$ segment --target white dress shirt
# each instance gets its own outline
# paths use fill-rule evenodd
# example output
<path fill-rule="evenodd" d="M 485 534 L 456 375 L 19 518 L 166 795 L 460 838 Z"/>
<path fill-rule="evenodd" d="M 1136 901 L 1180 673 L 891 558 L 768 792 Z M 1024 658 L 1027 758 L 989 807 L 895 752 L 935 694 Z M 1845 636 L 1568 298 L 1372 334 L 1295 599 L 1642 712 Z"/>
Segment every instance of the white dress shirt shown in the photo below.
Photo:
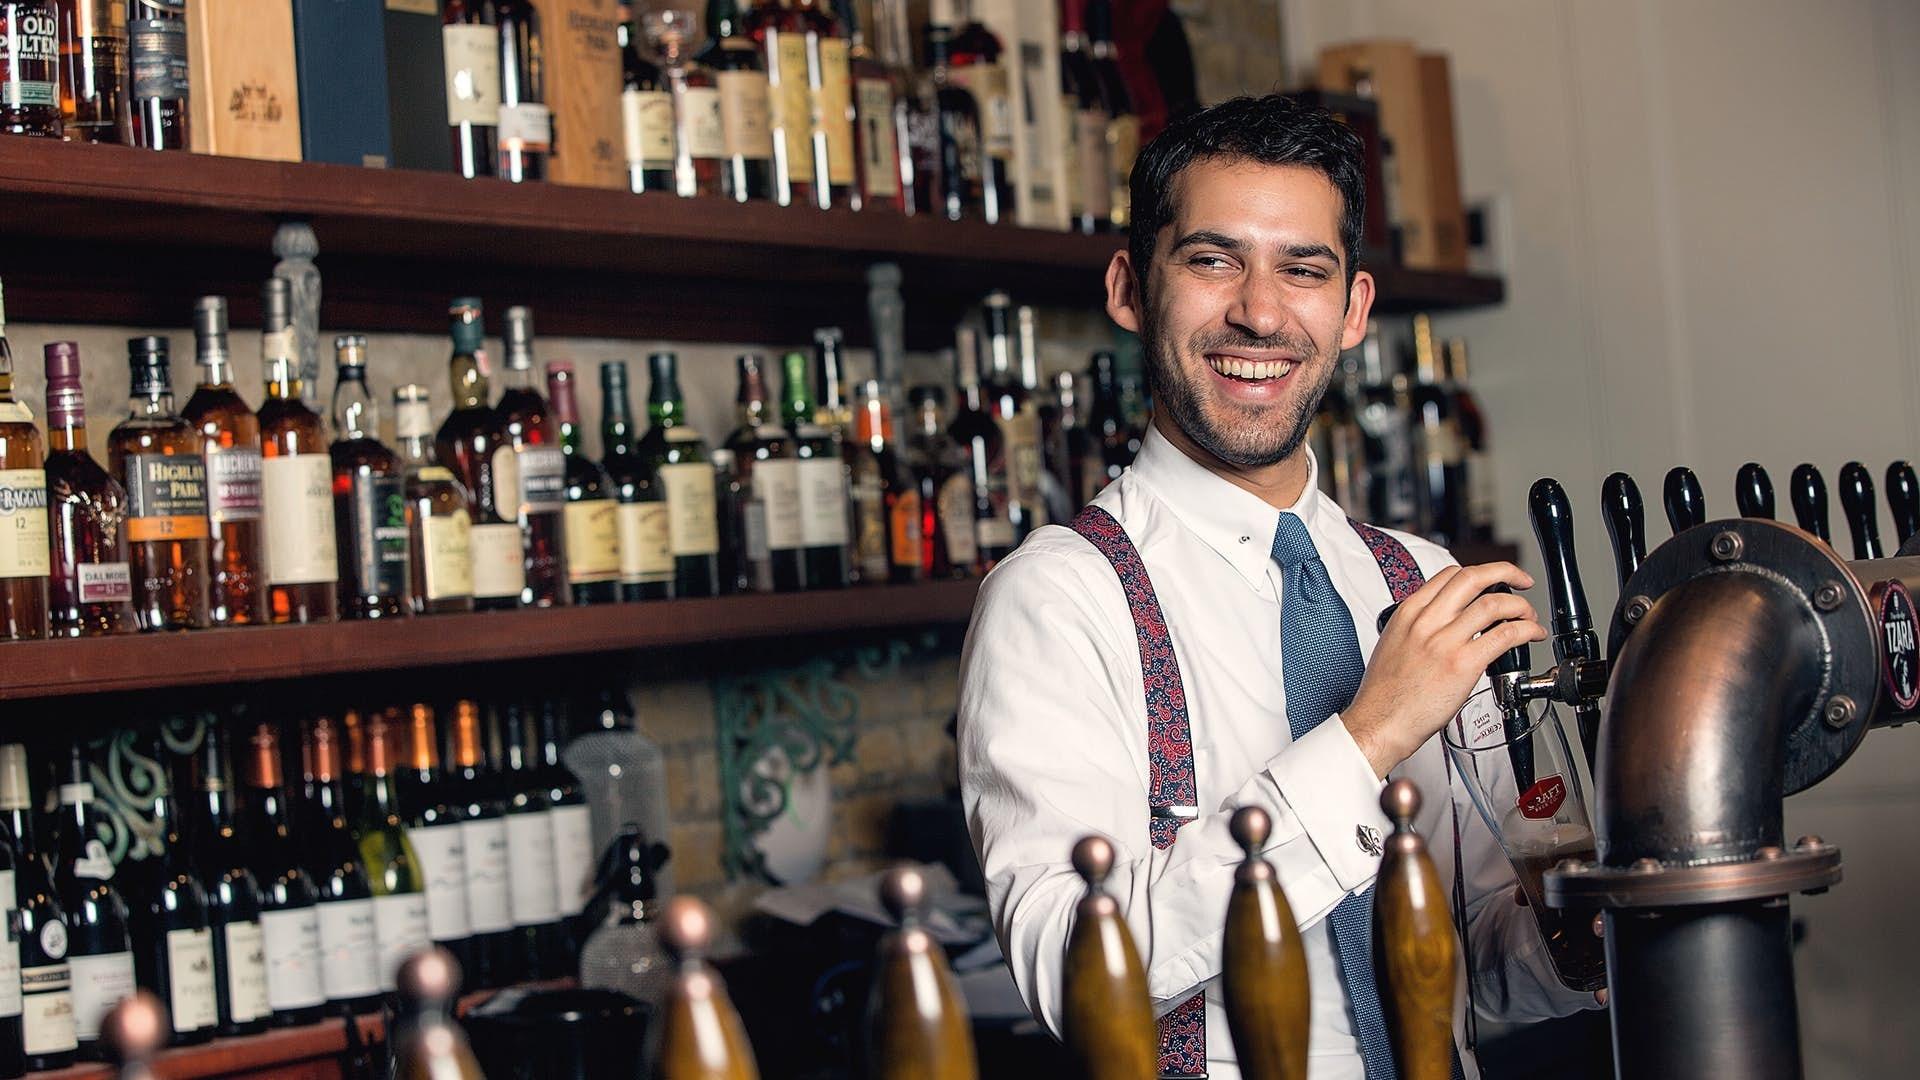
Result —
<path fill-rule="evenodd" d="M 1040 529 L 987 578 L 976 606 L 962 661 L 958 736 L 961 790 L 998 934 L 1016 983 L 1035 1016 L 1059 1033 L 1065 943 L 1083 884 L 1068 863 L 1071 846 L 1088 833 L 1102 833 L 1117 843 L 1117 861 L 1105 887 L 1119 901 L 1140 950 L 1156 1012 L 1166 1012 L 1205 987 L 1209 1073 L 1214 1080 L 1239 1078 L 1218 983 L 1226 909 L 1241 852 L 1229 835 L 1228 820 L 1238 806 L 1260 805 L 1274 821 L 1266 851 L 1303 932 L 1311 988 L 1310 1080 L 1365 1080 L 1326 916 L 1343 897 L 1367 889 L 1380 861 L 1356 835 L 1360 827 L 1392 831 L 1377 804 L 1383 785 L 1337 715 L 1296 741 L 1290 737 L 1281 666 L 1282 570 L 1270 554 L 1281 512 L 1200 466 L 1156 432 L 1149 433 L 1133 466 L 1093 501 L 1119 521 L 1140 553 L 1168 624 L 1186 695 L 1202 817 L 1179 828 L 1173 845 L 1157 851 L 1149 840 L 1147 717 L 1135 628 L 1117 574 L 1099 550 L 1064 526 Z M 1452 784 L 1436 738 L 1393 771 L 1416 782 L 1425 799 L 1416 822 L 1444 882 L 1454 875 L 1453 827 L 1447 791 L 1459 812 L 1478 1005 L 1487 1016 L 1535 1021 L 1594 1006 L 1592 995 L 1566 990 L 1556 980 L 1528 909 L 1514 904 L 1514 873 L 1462 787 Z M 1305 492 L 1290 510 L 1305 524 L 1353 620 L 1363 656 L 1377 643 L 1376 617 L 1392 600 L 1376 560 L 1335 503 L 1319 492 L 1312 456 Z M 1443 548 L 1396 533 L 1427 576 L 1454 562 Z M 1462 1010 L 1454 1025 L 1469 1077 L 1476 1074 L 1464 1044 Z"/>

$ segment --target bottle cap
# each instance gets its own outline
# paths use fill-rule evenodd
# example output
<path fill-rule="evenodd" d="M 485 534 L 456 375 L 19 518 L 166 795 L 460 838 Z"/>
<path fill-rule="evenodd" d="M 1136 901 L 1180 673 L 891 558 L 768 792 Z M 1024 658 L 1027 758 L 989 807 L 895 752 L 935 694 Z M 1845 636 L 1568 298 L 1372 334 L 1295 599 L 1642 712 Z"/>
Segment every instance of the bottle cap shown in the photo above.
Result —
<path fill-rule="evenodd" d="M 285 279 L 277 277 L 269 277 L 264 284 L 262 291 L 262 332 L 271 333 L 285 329 L 291 324 L 291 287 Z"/>
<path fill-rule="evenodd" d="M 338 335 L 333 342 L 336 355 L 336 366 L 343 371 L 363 372 L 367 362 L 367 338 L 363 335 Z"/>
<path fill-rule="evenodd" d="M 655 397 L 664 394 L 670 397 L 678 397 L 679 391 L 677 380 L 677 354 L 670 352 L 657 352 L 649 355 L 648 360 L 652 385 L 652 392 Z"/>
<path fill-rule="evenodd" d="M 483 348 L 485 335 L 482 303 L 479 298 L 463 297 L 450 301 L 449 312 L 451 323 L 451 334 L 456 351 L 470 354 L 477 353 Z"/>
<path fill-rule="evenodd" d="M 549 397 L 556 420 L 561 424 L 576 425 L 580 422 L 575 387 L 574 366 L 570 361 L 559 360 L 546 363 Z"/>
<path fill-rule="evenodd" d="M 611 396 L 626 389 L 628 385 L 628 369 L 626 360 L 603 361 L 600 365 L 600 377 L 604 395 Z"/>
<path fill-rule="evenodd" d="M 910 388 L 909 393 L 909 403 L 917 408 L 927 403 L 931 403 L 937 406 L 944 406 L 946 402 L 946 394 L 944 388 L 937 385 L 921 385 Z"/>
<path fill-rule="evenodd" d="M 195 301 L 194 330 L 196 341 L 196 364 L 205 367 L 228 363 L 229 359 L 227 340 L 229 321 L 227 300 L 220 296 L 204 296 Z"/>
<path fill-rule="evenodd" d="M 29 809 L 31 805 L 27 753 L 24 745 L 16 744 L 0 745 L 0 811 Z"/>
<path fill-rule="evenodd" d="M 839 327 L 830 327 L 817 328 L 812 336 L 815 343 L 824 347 L 837 348 L 844 342 L 844 331 Z"/>
<path fill-rule="evenodd" d="M 158 336 L 144 336 L 130 339 L 127 344 L 131 383 L 131 393 L 136 396 L 147 396 L 171 393 L 170 370 L 170 339 Z"/>
<path fill-rule="evenodd" d="M 533 363 L 532 347 L 533 335 L 532 316 L 529 307 L 515 306 L 507 309 L 505 336 L 506 367 L 511 370 L 529 370 Z"/>

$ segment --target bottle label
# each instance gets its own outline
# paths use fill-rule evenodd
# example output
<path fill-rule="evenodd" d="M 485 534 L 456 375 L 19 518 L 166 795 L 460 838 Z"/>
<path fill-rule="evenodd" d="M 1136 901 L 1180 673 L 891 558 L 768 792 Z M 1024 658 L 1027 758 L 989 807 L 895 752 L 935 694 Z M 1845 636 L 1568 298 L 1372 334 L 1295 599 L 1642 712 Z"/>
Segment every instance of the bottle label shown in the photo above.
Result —
<path fill-rule="evenodd" d="M 348 512 L 355 580 L 352 584 L 355 595 L 384 598 L 406 598 L 408 590 L 409 540 L 402 478 L 395 476 L 375 476 L 358 469 L 352 476 Z"/>
<path fill-rule="evenodd" d="M 260 923 L 251 921 L 230 922 L 223 928 L 227 971 L 227 989 L 232 1021 L 242 1023 L 269 1016 L 272 1010 L 268 1002 L 267 968 L 263 930 Z"/>
<path fill-rule="evenodd" d="M 0 107 L 15 108 L 57 106 L 58 33 L 53 6 L 49 3 L 44 9 L 31 6 L 9 6 L 10 23 L 0 24 Z"/>
<path fill-rule="evenodd" d="M 76 563 L 78 601 L 83 604 L 96 603 L 126 603 L 132 600 L 130 565 L 124 562 L 109 563 Z"/>
<path fill-rule="evenodd" d="M 774 584 L 768 539 L 765 505 L 755 500 L 747 503 L 742 509 L 743 545 L 752 589 L 756 591 L 773 591 Z"/>
<path fill-rule="evenodd" d="M 770 31 L 767 35 L 772 125 L 778 148 L 784 156 L 787 174 L 793 182 L 811 183 L 813 179 L 813 163 L 811 151 L 810 97 L 807 67 L 808 62 L 806 37 L 801 33 Z"/>
<path fill-rule="evenodd" d="M 425 880 L 428 932 L 432 940 L 442 942 L 463 940 L 473 932 L 468 912 L 466 839 L 463 825 L 458 822 L 408 830 L 407 836 Z"/>
<path fill-rule="evenodd" d="M 670 546 L 675 557 L 714 555 L 719 551 L 714 467 L 705 461 L 661 465 L 659 471 L 670 513 Z"/>
<path fill-rule="evenodd" d="M 829 183 L 835 185 L 851 185 L 855 180 L 856 159 L 853 135 L 853 105 L 848 40 L 841 38 L 820 38 L 819 43 L 819 81 L 813 99 L 816 112 L 813 125 L 825 136 Z"/>
<path fill-rule="evenodd" d="M 0 578 L 45 577 L 50 571 L 48 499 L 44 469 L 0 469 Z"/>
<path fill-rule="evenodd" d="M 1130 201 L 1130 176 L 1140 145 L 1140 128 L 1138 116 L 1127 115 L 1112 120 L 1107 125 L 1106 140 L 1112 192 L 1109 199 L 1111 216 L 1118 225 L 1127 221 Z"/>
<path fill-rule="evenodd" d="M 717 72 L 721 108 L 724 156 L 749 160 L 768 161 L 773 155 L 769 78 L 757 69 Z"/>
<path fill-rule="evenodd" d="M 103 1017 L 118 1003 L 136 992 L 134 961 L 131 952 L 119 952 L 100 955 L 74 956 L 69 958 L 73 1020 L 77 1038 L 83 1041 L 98 1040 Z"/>
<path fill-rule="evenodd" d="M 510 864 L 514 868 L 509 880 L 512 921 L 515 926 L 531 926 L 552 923 L 559 917 L 556 855 L 553 845 L 553 829 L 547 812 L 506 815 L 506 826 Z"/>
<path fill-rule="evenodd" d="M 501 447 L 495 454 L 496 489 L 503 505 L 512 505 L 517 502 L 521 514 L 549 512 L 561 509 L 565 503 L 565 460 L 563 452 L 555 446 L 526 445 L 518 448 Z M 502 476 L 517 476 L 518 484 L 517 500 L 513 489 L 500 486 Z M 508 453 L 514 457 L 517 468 L 504 470 L 499 459 Z"/>
<path fill-rule="evenodd" d="M 864 185 L 868 194 L 879 198 L 899 195 L 901 179 L 898 142 L 895 129 L 893 89 L 888 81 L 877 79 L 859 79 L 855 86 Z"/>
<path fill-rule="evenodd" d="M 996 416 L 996 423 L 1001 431 L 1008 470 L 1009 496 L 1020 504 L 1032 520 L 1044 521 L 1044 510 L 1040 497 L 1040 478 L 1043 466 L 1039 419 L 1030 402 L 1011 416 Z"/>
<path fill-rule="evenodd" d="M 1099 109 L 1080 109 L 1076 103 L 1072 108 L 1077 145 L 1075 155 L 1079 168 L 1077 183 L 1079 202 L 1085 214 L 1104 221 L 1109 217 L 1112 203 L 1111 156 L 1107 141 L 1108 118 Z"/>
<path fill-rule="evenodd" d="M 56 1054 L 77 1049 L 77 1036 L 69 966 L 65 961 L 55 964 L 21 968 L 21 983 L 24 1051 L 30 1055 Z"/>
<path fill-rule="evenodd" d="M 327 454 L 297 454 L 265 458 L 262 462 L 262 486 L 266 541 L 266 569 L 269 582 L 282 585 L 328 583 L 338 581 L 337 546 L 331 480 L 331 461 Z"/>
<path fill-rule="evenodd" d="M 620 577 L 619 524 L 618 505 L 605 498 L 566 503 L 564 533 L 568 578 L 571 583 L 584 584 L 615 581 Z"/>
<path fill-rule="evenodd" d="M 470 535 L 473 593 L 476 598 L 520 597 L 525 585 L 525 570 L 522 535 L 518 524 L 472 524 Z"/>
<path fill-rule="evenodd" d="M 726 143 L 720 90 L 713 87 L 684 87 L 679 91 L 682 117 L 679 134 L 686 146 L 689 157 L 696 160 L 717 160 L 726 156 Z"/>
<path fill-rule="evenodd" d="M 672 95 L 667 91 L 628 89 L 623 91 L 621 98 L 625 159 L 629 165 L 647 169 L 670 169 L 674 161 L 674 123 Z"/>
<path fill-rule="evenodd" d="M 11 870 L 0 870 L 0 1019 L 20 1016 L 22 1011 L 21 994 L 20 951 L 16 897 L 15 871 Z"/>
<path fill-rule="evenodd" d="M 123 480 L 128 496 L 127 539 L 132 542 L 169 541 L 209 538 L 207 472 L 204 459 L 199 454 L 132 454 L 125 459 Z"/>
<path fill-rule="evenodd" d="M 656 583 L 671 581 L 674 574 L 674 557 L 671 541 L 671 516 L 667 502 L 619 503 L 617 511 L 618 547 L 621 581 L 631 584 Z"/>
<path fill-rule="evenodd" d="M 1015 532 L 1011 521 L 1004 516 L 997 515 L 976 520 L 976 542 L 979 547 L 989 549 L 1006 549 L 1014 546 Z"/>
<path fill-rule="evenodd" d="M 211 931 L 205 928 L 169 930 L 166 937 L 170 991 L 169 1010 L 174 1032 L 185 1033 L 212 1027 L 218 1023 L 218 1016 Z"/>
<path fill-rule="evenodd" d="M 371 996 L 380 990 L 378 942 L 373 899 L 323 902 L 317 905 L 321 954 L 321 982 L 327 999 L 333 1001 Z"/>
<path fill-rule="evenodd" d="M 189 65 L 185 18 L 128 19 L 132 90 L 134 99 L 189 99 Z"/>
<path fill-rule="evenodd" d="M 885 580 L 889 571 L 888 529 L 884 511 L 884 486 L 876 464 L 869 459 L 863 463 L 852 487 L 852 498 L 857 520 L 855 547 L 862 576 L 875 581 Z"/>
<path fill-rule="evenodd" d="M 462 124 L 491 127 L 497 124 L 500 110 L 499 33 L 494 25 L 460 24 L 442 27 L 448 125 L 456 127 Z"/>
<path fill-rule="evenodd" d="M 549 812 L 558 890 L 559 912 L 564 918 L 576 915 L 584 910 L 592 890 L 595 862 L 591 831 L 591 811 L 587 805 L 564 805 L 555 807 Z"/>
<path fill-rule="evenodd" d="M 461 823 L 465 844 L 469 917 L 473 934 L 484 934 L 510 930 L 514 924 L 509 894 L 509 844 L 507 823 L 499 817 L 472 820 Z"/>
<path fill-rule="evenodd" d="M 398 969 L 403 961 L 414 952 L 429 945 L 431 941 L 429 906 L 424 893 L 415 892 L 376 897 L 373 902 L 378 952 L 378 966 L 380 989 L 387 992 L 395 989 Z"/>
<path fill-rule="evenodd" d="M 302 1009 L 321 1004 L 326 1000 L 321 979 L 319 915 L 316 906 L 263 913 L 260 922 L 265 949 L 268 1006 L 275 1011 Z"/>
<path fill-rule="evenodd" d="M 997 63 L 977 63 L 950 69 L 950 74 L 954 83 L 968 90 L 975 98 L 980 118 L 982 148 L 989 156 L 1004 161 L 1012 161 L 1015 128 L 1008 72 L 1005 66 Z"/>
<path fill-rule="evenodd" d="M 224 449 L 207 454 L 210 520 L 216 525 L 232 522 L 257 521 L 262 517 L 262 454 L 252 449 Z"/>
<path fill-rule="evenodd" d="M 921 502 L 917 492 L 908 491 L 901 494 L 888 510 L 891 559 L 891 566 L 916 569 L 920 566 L 922 539 Z"/>
<path fill-rule="evenodd" d="M 474 595 L 474 565 L 471 544 L 473 528 L 467 509 L 459 508 L 445 516 L 426 514 L 421 516 L 425 596 L 430 601 Z"/>
<path fill-rule="evenodd" d="M 522 103 L 513 105 L 503 104 L 498 107 L 498 142 L 503 151 L 516 149 L 528 153 L 542 153 L 550 151 L 552 140 L 551 112 L 546 105 L 535 103 Z"/>
<path fill-rule="evenodd" d="M 939 526 L 946 541 L 948 558 L 955 566 L 971 566 L 978 560 L 978 549 L 974 523 L 975 505 L 974 490 L 970 477 L 964 473 L 955 473 L 947 478 L 936 494 L 936 514 Z"/>
<path fill-rule="evenodd" d="M 801 495 L 803 543 L 808 547 L 838 547 L 848 543 L 848 481 L 845 466 L 837 457 L 823 456 L 803 460 L 799 463 Z"/>
<path fill-rule="evenodd" d="M 794 550 L 806 545 L 803 529 L 802 463 L 792 459 L 758 461 L 753 464 L 751 478 L 753 498 L 762 507 L 767 548 L 774 551 Z"/>

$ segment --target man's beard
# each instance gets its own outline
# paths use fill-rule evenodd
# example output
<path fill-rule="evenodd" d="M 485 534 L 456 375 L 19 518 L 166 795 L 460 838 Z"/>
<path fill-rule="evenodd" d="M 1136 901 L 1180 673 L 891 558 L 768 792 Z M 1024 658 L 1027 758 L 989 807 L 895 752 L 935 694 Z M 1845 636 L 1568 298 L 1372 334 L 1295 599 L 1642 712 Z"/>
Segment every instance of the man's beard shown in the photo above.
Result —
<path fill-rule="evenodd" d="M 1302 358 L 1289 379 L 1314 378 L 1313 385 L 1269 406 L 1257 408 L 1227 404 L 1225 410 L 1239 415 L 1232 417 L 1210 417 L 1202 401 L 1210 392 L 1200 384 L 1209 374 L 1191 372 L 1183 366 L 1173 344 L 1155 329 L 1143 337 L 1149 381 L 1155 409 L 1165 408 L 1173 421 L 1196 445 L 1224 463 L 1245 469 L 1272 466 L 1292 456 L 1304 441 L 1318 405 L 1332 377 L 1336 356 L 1316 354 L 1311 341 L 1288 334 L 1257 337 L 1229 330 L 1198 333 L 1188 343 L 1190 355 L 1203 358 L 1211 352 L 1258 351 L 1287 351 Z"/>

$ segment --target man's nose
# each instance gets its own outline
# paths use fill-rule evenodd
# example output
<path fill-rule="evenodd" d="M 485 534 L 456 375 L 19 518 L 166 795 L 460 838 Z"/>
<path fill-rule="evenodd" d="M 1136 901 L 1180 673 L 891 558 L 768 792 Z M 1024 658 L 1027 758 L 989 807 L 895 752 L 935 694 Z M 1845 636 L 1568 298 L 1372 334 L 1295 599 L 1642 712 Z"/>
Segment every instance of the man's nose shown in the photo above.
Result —
<path fill-rule="evenodd" d="M 1284 299 L 1281 284 L 1265 274 L 1249 274 L 1243 281 L 1226 316 L 1229 322 L 1252 336 L 1269 337 L 1281 331 L 1286 325 L 1289 315 Z"/>

